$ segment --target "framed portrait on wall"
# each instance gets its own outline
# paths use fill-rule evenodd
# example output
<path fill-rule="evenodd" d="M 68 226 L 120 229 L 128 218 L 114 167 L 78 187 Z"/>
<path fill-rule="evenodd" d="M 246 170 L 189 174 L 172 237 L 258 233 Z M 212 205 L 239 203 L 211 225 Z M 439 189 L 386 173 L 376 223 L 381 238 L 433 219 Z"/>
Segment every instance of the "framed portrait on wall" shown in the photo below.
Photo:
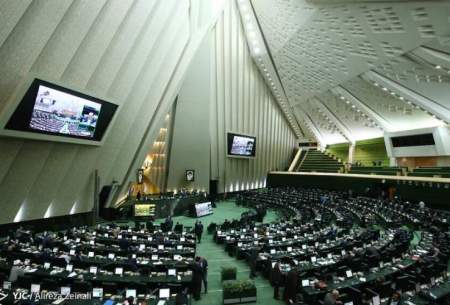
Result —
<path fill-rule="evenodd" d="M 144 170 L 142 169 L 138 169 L 137 176 L 137 183 L 139 184 L 143 184 L 144 174 Z"/>
<path fill-rule="evenodd" d="M 195 170 L 191 169 L 185 171 L 185 175 L 186 181 L 191 182 L 195 181 Z"/>

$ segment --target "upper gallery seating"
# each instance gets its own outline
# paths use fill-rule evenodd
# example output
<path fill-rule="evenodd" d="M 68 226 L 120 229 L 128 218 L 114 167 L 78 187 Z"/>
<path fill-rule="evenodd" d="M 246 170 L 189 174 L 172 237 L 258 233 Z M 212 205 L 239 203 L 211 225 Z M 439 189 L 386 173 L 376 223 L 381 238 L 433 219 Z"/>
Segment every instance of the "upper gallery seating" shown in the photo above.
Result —
<path fill-rule="evenodd" d="M 340 299 L 344 304 L 386 304 L 394 291 L 402 291 L 404 301 L 410 301 L 414 304 L 448 304 L 444 297 L 450 294 L 450 286 L 447 280 L 447 267 L 450 256 L 450 237 L 448 233 L 450 214 L 442 211 L 437 211 L 411 203 L 396 199 L 392 201 L 362 197 L 350 198 L 345 192 L 334 192 L 315 189 L 287 188 L 272 188 L 261 191 L 247 191 L 239 198 L 239 202 L 250 207 L 264 205 L 267 209 L 288 210 L 287 217 L 272 223 L 256 223 L 249 219 L 242 219 L 233 226 L 227 225 L 219 225 L 215 234 L 216 243 L 223 244 L 230 255 L 246 259 L 253 274 L 258 271 L 271 279 L 280 271 L 281 275 L 280 286 L 285 286 L 284 298 L 287 303 L 291 300 L 300 304 L 316 305 L 323 304 L 324 295 L 334 289 L 339 289 Z M 363 299 L 368 297 L 372 303 L 361 303 Z M 382 299 L 378 303 L 374 299 Z"/>
<path fill-rule="evenodd" d="M 300 163 L 299 167 L 296 171 L 311 172 L 340 172 L 343 168 L 343 164 L 329 156 L 316 149 L 309 149 L 306 153 L 305 157 Z"/>
<path fill-rule="evenodd" d="M 374 166 L 352 166 L 348 173 L 353 174 L 365 174 L 386 175 L 391 175 L 395 176 L 398 175 L 402 175 L 402 168 L 400 167 L 394 167 Z"/>
<path fill-rule="evenodd" d="M 413 170 L 413 172 L 408 173 L 408 176 L 414 176 L 431 177 L 435 177 L 450 178 L 450 167 L 418 167 Z"/>

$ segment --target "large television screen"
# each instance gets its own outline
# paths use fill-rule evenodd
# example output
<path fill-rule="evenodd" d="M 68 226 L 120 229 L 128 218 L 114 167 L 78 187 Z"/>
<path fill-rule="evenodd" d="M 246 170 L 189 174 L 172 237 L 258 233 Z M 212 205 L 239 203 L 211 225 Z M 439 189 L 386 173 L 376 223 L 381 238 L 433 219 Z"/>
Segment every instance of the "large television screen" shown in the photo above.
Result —
<path fill-rule="evenodd" d="M 39 84 L 39 88 L 36 97 L 29 124 L 30 129 L 62 135 L 69 135 L 83 137 L 93 139 L 102 104 L 74 95 Z"/>
<path fill-rule="evenodd" d="M 435 145 L 435 143 L 434 138 L 432 132 L 427 134 L 412 135 L 406 136 L 401 136 L 393 137 L 391 138 L 393 147 L 403 147 L 420 146 Z"/>
<path fill-rule="evenodd" d="M 227 138 L 228 154 L 229 156 L 246 157 L 254 157 L 256 150 L 256 139 L 255 137 L 237 134 L 232 133 L 228 133 Z"/>
<path fill-rule="evenodd" d="M 105 101 L 67 88 L 38 79 L 34 79 L 24 96 L 6 125 L 4 129 L 28 132 L 56 136 L 75 138 L 94 141 L 101 141 L 104 134 L 117 109 L 117 105 Z"/>
<path fill-rule="evenodd" d="M 197 217 L 201 217 L 207 215 L 209 215 L 213 213 L 211 202 L 204 202 L 206 203 L 201 203 L 195 204 L 196 213 Z"/>
<path fill-rule="evenodd" d="M 135 204 L 134 207 L 134 216 L 137 217 L 142 217 L 155 216 L 155 208 L 156 208 L 155 204 L 147 204 L 142 203 L 140 204 Z"/>

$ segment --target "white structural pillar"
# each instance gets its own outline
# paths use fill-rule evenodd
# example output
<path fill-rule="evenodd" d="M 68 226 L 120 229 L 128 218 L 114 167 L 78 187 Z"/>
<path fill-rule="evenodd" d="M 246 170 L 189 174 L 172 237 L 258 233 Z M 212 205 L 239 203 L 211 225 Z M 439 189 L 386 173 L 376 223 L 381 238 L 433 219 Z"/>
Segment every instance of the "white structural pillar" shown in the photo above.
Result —
<path fill-rule="evenodd" d="M 348 162 L 349 164 L 353 164 L 354 160 L 354 157 L 356 145 L 354 142 L 351 142 L 349 145 L 348 158 Z"/>

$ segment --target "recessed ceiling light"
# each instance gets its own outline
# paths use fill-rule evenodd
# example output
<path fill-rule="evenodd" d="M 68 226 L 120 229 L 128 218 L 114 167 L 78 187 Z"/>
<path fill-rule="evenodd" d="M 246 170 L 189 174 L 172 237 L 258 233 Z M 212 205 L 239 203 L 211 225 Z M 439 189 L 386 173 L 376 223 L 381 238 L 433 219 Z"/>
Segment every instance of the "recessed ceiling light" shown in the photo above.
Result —
<path fill-rule="evenodd" d="M 387 91 L 388 89 L 385 87 L 382 88 L 383 91 Z"/>
<path fill-rule="evenodd" d="M 442 67 L 440 65 L 436 65 L 435 68 L 437 69 L 441 69 Z"/>
<path fill-rule="evenodd" d="M 404 97 L 400 96 L 399 98 L 400 100 L 404 100 Z"/>
<path fill-rule="evenodd" d="M 255 47 L 254 49 L 254 53 L 256 54 L 260 54 L 261 51 L 259 47 Z"/>
<path fill-rule="evenodd" d="M 340 99 L 344 100 L 345 98 L 342 96 L 340 96 Z"/>

